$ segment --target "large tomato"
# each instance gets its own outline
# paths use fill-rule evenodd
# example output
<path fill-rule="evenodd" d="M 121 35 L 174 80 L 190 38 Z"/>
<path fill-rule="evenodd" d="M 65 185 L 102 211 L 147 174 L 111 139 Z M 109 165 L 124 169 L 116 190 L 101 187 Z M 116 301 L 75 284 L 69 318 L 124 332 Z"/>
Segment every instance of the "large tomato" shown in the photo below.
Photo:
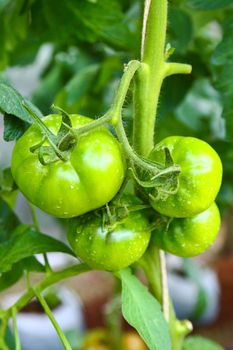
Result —
<path fill-rule="evenodd" d="M 54 163 L 46 165 L 42 165 L 38 158 L 38 154 L 30 151 L 30 148 L 41 142 L 43 135 L 40 128 L 34 124 L 27 130 L 21 138 L 17 141 L 13 151 L 11 168 L 13 176 L 20 190 L 29 201 L 46 212 L 54 216 L 62 218 L 68 218 L 77 216 L 102 206 L 111 200 L 118 191 L 122 183 L 124 176 L 124 163 L 119 144 L 115 137 L 104 127 L 93 130 L 81 136 L 78 142 L 70 153 L 68 161 L 59 160 Z M 56 135 L 60 128 L 62 119 L 60 115 L 50 115 L 42 119 L 46 126 Z M 84 124 L 91 122 L 91 119 L 78 115 L 71 115 L 72 127 L 77 128 Z"/>

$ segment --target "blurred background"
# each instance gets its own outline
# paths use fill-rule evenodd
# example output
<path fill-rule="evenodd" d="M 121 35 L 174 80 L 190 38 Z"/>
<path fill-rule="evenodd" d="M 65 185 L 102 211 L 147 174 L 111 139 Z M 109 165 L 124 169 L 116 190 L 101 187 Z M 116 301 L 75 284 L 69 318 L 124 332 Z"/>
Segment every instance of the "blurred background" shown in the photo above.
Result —
<path fill-rule="evenodd" d="M 194 259 L 186 260 L 168 256 L 169 285 L 177 314 L 181 318 L 190 318 L 194 324 L 194 334 L 203 335 L 218 342 L 226 349 L 233 350 L 233 151 L 232 143 L 233 129 L 233 1 L 217 1 L 177 0 L 170 3 L 167 41 L 176 49 L 171 59 L 193 64 L 193 73 L 189 76 L 178 76 L 167 78 L 161 92 L 156 130 L 156 142 L 169 135 L 194 136 L 205 140 L 215 148 L 223 161 L 224 173 L 223 182 L 218 201 L 222 217 L 222 226 L 216 242 L 206 253 Z M 50 113 L 52 103 L 71 113 L 79 113 L 95 118 L 101 116 L 110 106 L 125 63 L 134 58 L 139 59 L 141 22 L 143 2 L 138 0 L 86 0 L 58 2 L 54 0 L 41 1 L 33 0 L 2 0 L 0 4 L 0 81 L 9 83 L 27 97 L 46 115 Z M 54 313 L 77 350 L 84 331 L 104 326 L 108 322 L 109 302 L 113 289 L 113 281 L 110 273 L 93 271 L 67 281 L 47 293 L 54 306 Z M 58 350 L 62 348 L 52 329 L 46 322 L 44 314 L 33 303 L 18 315 L 19 328 L 24 341 L 25 350 L 37 349 L 35 344 L 39 342 L 38 350 Z M 64 241 L 64 229 L 61 222 L 50 217 L 37 210 L 41 231 Z M 1 118 L 0 169 L 10 166 L 13 143 L 4 141 L 4 118 Z M 19 194 L 16 201 L 15 211 L 24 223 L 32 223 L 30 211 L 24 197 Z M 0 294 L 1 305 L 9 305 L 25 287 L 22 280 L 6 292 Z M 49 261 L 55 270 L 73 262 L 66 255 L 49 253 Z M 130 94 L 124 110 L 124 122 L 130 139 L 132 128 L 132 108 Z M 33 279 L 39 279 L 38 274 Z"/>

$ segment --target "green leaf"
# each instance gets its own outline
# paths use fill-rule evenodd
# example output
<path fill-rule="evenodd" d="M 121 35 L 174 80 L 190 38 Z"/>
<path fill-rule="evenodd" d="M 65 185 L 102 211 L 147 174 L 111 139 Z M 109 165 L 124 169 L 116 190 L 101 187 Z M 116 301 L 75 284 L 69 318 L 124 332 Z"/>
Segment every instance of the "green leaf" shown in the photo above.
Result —
<path fill-rule="evenodd" d="M 216 343 L 202 337 L 196 336 L 192 337 L 188 337 L 184 342 L 183 346 L 183 350 L 224 350 L 221 346 Z"/>
<path fill-rule="evenodd" d="M 74 255 L 74 254 L 70 248 L 62 242 L 47 235 L 45 235 L 36 231 L 31 227 L 26 225 L 20 225 L 12 234 L 11 239 L 1 244 L 0 245 L 0 272 L 10 271 L 12 265 L 25 258 L 37 254 L 49 252 L 62 252 L 67 254 Z"/>
<path fill-rule="evenodd" d="M 233 17 L 232 14 L 224 26 L 224 34 L 222 40 L 216 48 L 213 54 L 212 58 L 214 77 L 215 86 L 221 94 L 223 103 L 223 116 L 226 122 L 227 137 L 232 140 L 233 132 L 233 117 L 232 119 L 233 111 L 233 91 L 232 89 L 233 79 L 233 27 L 232 23 Z"/>
<path fill-rule="evenodd" d="M 21 223 L 20 222 L 18 218 L 10 207 L 5 201 L 0 198 L 0 243 L 4 242 L 9 239 L 12 233 L 16 226 L 17 226 Z M 1 247 L 1 243 L 0 245 Z"/>
<path fill-rule="evenodd" d="M 193 34 L 192 22 L 190 16 L 185 12 L 180 9 L 177 9 L 173 7 L 170 7 L 169 11 L 168 20 L 169 18 L 168 29 L 168 37 L 172 47 L 174 47 L 176 52 L 183 53 L 187 51 L 189 43 L 190 43 L 192 38 Z"/>
<path fill-rule="evenodd" d="M 9 347 L 9 350 L 15 350 L 15 340 L 14 336 L 11 331 L 8 325 L 7 327 L 5 337 L 5 341 L 8 347 L 7 350 L 8 350 Z M 4 339 L 0 338 L 0 344 L 2 344 L 2 340 Z M 0 320 L 0 328 L 2 324 L 2 320 Z"/>
<path fill-rule="evenodd" d="M 10 0 L 1 0 L 0 3 L 0 11 L 2 11 L 10 2 Z"/>
<path fill-rule="evenodd" d="M 12 176 L 11 170 L 10 168 L 6 168 L 2 170 L 0 170 L 0 194 L 3 192 L 10 192 L 16 189 L 16 185 Z"/>
<path fill-rule="evenodd" d="M 8 288 L 16 283 L 22 276 L 24 271 L 43 272 L 45 271 L 45 268 L 35 257 L 31 256 L 33 257 L 26 258 L 13 265 L 11 270 L 1 274 L 0 279 L 0 291 L 2 291 Z"/>
<path fill-rule="evenodd" d="M 94 64 L 85 67 L 81 70 L 75 75 L 73 77 L 67 84 L 64 88 L 65 92 L 66 92 L 67 96 L 66 95 L 68 105 L 71 105 L 76 102 L 88 91 L 90 87 L 94 82 L 99 66 L 98 64 Z"/>
<path fill-rule="evenodd" d="M 18 282 L 18 281 L 22 276 L 23 272 L 20 266 L 16 266 L 19 264 L 14 264 L 16 265 L 13 265 L 11 270 L 7 272 L 1 274 L 0 279 L 0 292 L 10 287 L 16 283 Z"/>
<path fill-rule="evenodd" d="M 226 32 L 226 35 L 224 35 L 223 39 L 216 48 L 213 54 L 212 59 L 212 63 L 216 65 L 224 65 L 226 61 L 231 60 L 233 59 L 233 36 L 232 38 L 233 31 L 232 31 L 229 36 Z"/>
<path fill-rule="evenodd" d="M 9 62 L 9 54 L 13 52 L 18 43 L 26 37 L 29 20 L 29 11 L 23 13 L 21 12 L 22 6 L 22 1 L 14 1 L 0 0 L 0 15 L 1 19 L 0 24 L 0 36 L 1 40 L 0 51 L 0 69 L 5 68 Z"/>
<path fill-rule="evenodd" d="M 222 111 L 221 98 L 217 90 L 210 84 L 209 80 L 205 79 L 201 79 L 195 81 L 192 87 L 189 91 L 184 100 L 177 109 L 175 113 L 178 120 L 188 127 L 194 132 L 199 132 L 203 130 L 203 138 L 210 137 L 208 138 L 223 139 L 226 133 L 224 121 L 222 117 Z"/>
<path fill-rule="evenodd" d="M 3 83 L 0 83 L 0 110 L 2 113 L 6 113 L 11 115 L 16 116 L 25 122 L 30 123 L 31 123 L 31 118 L 29 114 L 22 105 L 22 101 L 24 101 L 23 97 L 18 93 L 15 89 L 8 85 Z"/>
<path fill-rule="evenodd" d="M 9 141 L 17 140 L 20 136 L 21 137 L 26 130 L 29 124 L 25 122 L 18 118 L 15 118 L 15 116 L 8 114 L 4 114 L 4 140 L 8 142 Z"/>
<path fill-rule="evenodd" d="M 156 299 L 149 293 L 146 287 L 142 285 L 140 281 L 132 274 L 130 269 L 129 268 L 118 271 L 117 276 L 122 280 L 122 308 L 123 316 L 130 325 L 136 329 L 149 348 L 151 350 L 167 350 L 171 349 L 171 347 L 168 326 L 163 316 L 160 305 Z"/>
<path fill-rule="evenodd" d="M 220 8 L 223 8 L 227 6 L 232 5 L 232 0 L 189 0 L 188 2 L 189 6 L 197 10 L 212 10 Z"/>
<path fill-rule="evenodd" d="M 45 272 L 45 266 L 38 261 L 34 256 L 33 256 L 26 258 L 22 259 L 19 263 L 20 265 L 24 271 L 37 272 L 42 273 L 40 272 Z M 17 266 L 18 264 L 18 263 L 16 264 Z"/>
<path fill-rule="evenodd" d="M 63 87 L 64 83 L 62 78 L 64 73 L 61 68 L 60 64 L 57 64 L 57 62 L 53 62 L 53 65 L 43 77 L 40 84 L 38 88 L 34 93 L 32 97 L 32 101 L 41 108 L 42 111 L 47 114 L 53 102 L 58 91 Z"/>
<path fill-rule="evenodd" d="M 57 7 L 57 0 L 45 1 L 43 2 L 43 11 L 48 23 L 48 27 L 56 41 L 59 40 L 64 42 L 72 37 L 75 37 L 82 41 L 85 41 L 91 43 L 97 42 L 100 40 L 110 44 L 118 48 L 125 48 L 134 47 L 135 41 L 132 36 L 127 25 L 124 21 L 124 17 L 119 4 L 118 0 L 108 0 L 94 1 L 92 2 L 84 0 L 69 0 L 62 2 L 61 1 Z M 58 32 L 57 28 L 60 28 Z"/>
<path fill-rule="evenodd" d="M 27 110 L 23 107 L 22 102 L 26 103 L 40 118 L 42 115 L 38 108 L 31 103 L 28 99 L 24 98 L 13 88 L 7 84 L 3 83 L 0 83 L 0 111 L 5 115 L 4 122 L 5 129 L 4 132 L 4 138 L 7 142 L 18 138 L 25 130 L 32 121 L 31 117 Z"/>

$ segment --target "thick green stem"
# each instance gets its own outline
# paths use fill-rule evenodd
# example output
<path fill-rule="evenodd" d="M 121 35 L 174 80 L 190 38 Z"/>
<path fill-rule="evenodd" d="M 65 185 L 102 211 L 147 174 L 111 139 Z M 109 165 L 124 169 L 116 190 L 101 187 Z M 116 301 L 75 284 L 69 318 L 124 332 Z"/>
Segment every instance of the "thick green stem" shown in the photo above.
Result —
<path fill-rule="evenodd" d="M 148 16 L 144 16 L 144 23 L 146 22 L 142 40 L 142 60 L 143 64 L 136 75 L 136 79 L 134 95 L 134 147 L 142 155 L 147 156 L 153 147 L 154 143 L 154 133 L 156 113 L 161 86 L 164 78 L 164 72 L 165 66 L 164 57 L 166 33 L 167 21 L 167 0 L 153 0 L 145 2 L 145 12 L 148 12 Z"/>
<path fill-rule="evenodd" d="M 166 62 L 167 55 L 165 49 L 167 22 L 168 0 L 145 0 L 145 7 L 143 28 L 142 35 L 142 47 L 141 54 L 142 64 L 136 75 L 134 95 L 134 125 L 133 136 L 134 148 L 138 154 L 147 157 L 154 146 L 154 134 L 158 102 L 162 84 L 164 79 L 168 76 L 179 73 L 188 75 L 191 71 L 191 66 L 184 64 Z M 186 334 L 190 331 L 191 327 L 188 321 L 181 322 L 176 319 L 172 303 L 170 302 L 167 287 L 165 263 L 163 264 L 164 255 L 155 247 L 150 248 L 144 256 L 140 263 L 144 270 L 149 282 L 151 291 L 158 300 L 163 306 L 165 317 L 169 324 L 170 333 L 172 346 L 172 350 L 181 350 L 183 339 Z"/>

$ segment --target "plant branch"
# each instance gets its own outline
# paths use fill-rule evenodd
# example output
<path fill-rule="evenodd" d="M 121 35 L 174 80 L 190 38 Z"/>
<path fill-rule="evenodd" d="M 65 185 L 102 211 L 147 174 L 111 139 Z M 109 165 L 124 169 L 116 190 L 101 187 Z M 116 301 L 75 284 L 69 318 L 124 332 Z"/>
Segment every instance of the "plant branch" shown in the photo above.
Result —
<path fill-rule="evenodd" d="M 192 66 L 188 64 L 179 63 L 175 63 L 171 62 L 169 63 L 165 63 L 164 76 L 165 77 L 167 77 L 176 74 L 190 74 L 192 70 Z"/>
<path fill-rule="evenodd" d="M 153 175 L 153 179 L 155 179 L 160 176 L 170 173 L 180 171 L 180 167 L 176 165 L 171 166 L 167 168 L 164 168 L 161 164 L 157 163 L 154 163 L 141 157 L 134 151 L 129 142 L 123 126 L 122 120 L 119 120 L 118 123 L 115 128 L 117 135 L 118 138 L 122 146 L 127 158 L 130 160 L 131 164 L 136 165 L 142 169 L 149 171 L 154 174 Z"/>
<path fill-rule="evenodd" d="M 35 208 L 33 204 L 29 201 L 27 201 L 31 212 L 32 218 L 34 225 L 35 229 L 39 232 L 40 231 L 39 226 L 39 222 Z M 45 268 L 47 273 L 51 273 L 52 271 L 51 267 L 49 263 L 48 257 L 46 253 L 43 254 L 45 264 Z"/>
<path fill-rule="evenodd" d="M 141 64 L 138 60 L 132 60 L 125 66 L 124 73 L 122 77 L 115 97 L 112 105 L 108 112 L 102 117 L 76 129 L 72 129 L 59 143 L 59 148 L 62 148 L 63 144 L 66 144 L 69 138 L 73 137 L 75 136 L 78 140 L 78 137 L 107 123 L 109 123 L 116 126 L 121 119 L 123 105 L 131 82 L 136 72 L 139 68 Z M 69 128 L 69 126 L 66 127 Z"/>
<path fill-rule="evenodd" d="M 140 62 L 136 60 L 132 60 L 125 66 L 124 73 L 121 79 L 120 84 L 115 97 L 113 104 L 111 108 L 113 116 L 112 121 L 112 125 L 117 125 L 118 122 L 121 118 L 122 110 L 129 87 L 134 76 L 137 70 L 140 68 L 141 64 Z"/>
<path fill-rule="evenodd" d="M 16 311 L 13 307 L 12 312 L 13 326 L 14 330 L 15 342 L 15 350 L 22 350 L 20 340 L 17 324 L 16 313 Z"/>
<path fill-rule="evenodd" d="M 63 332 L 58 324 L 51 311 L 46 301 L 37 289 L 35 287 L 34 292 L 36 297 L 40 303 L 43 308 L 45 312 L 49 318 L 55 329 L 63 345 L 66 350 L 72 350 L 72 349 L 68 341 Z M 19 348 L 18 350 L 20 350 Z"/>
<path fill-rule="evenodd" d="M 91 269 L 85 264 L 79 264 L 72 266 L 60 271 L 47 275 L 39 282 L 32 288 L 31 288 L 24 294 L 9 308 L 5 310 L 1 310 L 1 316 L 3 320 L 7 320 L 10 318 L 12 311 L 13 307 L 16 312 L 17 312 L 25 306 L 34 296 L 34 289 L 38 290 L 37 291 L 37 292 L 41 292 L 48 287 L 64 279 L 89 271 Z"/>

